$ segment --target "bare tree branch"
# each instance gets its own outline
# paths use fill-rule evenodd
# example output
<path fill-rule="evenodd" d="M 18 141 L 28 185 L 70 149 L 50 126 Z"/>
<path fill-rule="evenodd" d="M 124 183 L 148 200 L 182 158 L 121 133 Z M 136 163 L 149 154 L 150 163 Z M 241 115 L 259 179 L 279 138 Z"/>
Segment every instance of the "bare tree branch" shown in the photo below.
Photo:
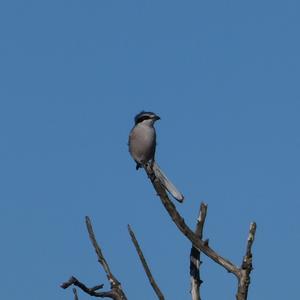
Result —
<path fill-rule="evenodd" d="M 74 300 L 79 300 L 77 293 L 77 292 L 76 288 L 73 288 L 74 298 Z"/>
<path fill-rule="evenodd" d="M 246 251 L 241 266 L 238 267 L 228 260 L 221 256 L 208 245 L 208 240 L 203 241 L 202 237 L 203 233 L 203 229 L 207 212 L 207 204 L 201 203 L 199 215 L 197 221 L 195 232 L 190 229 L 176 209 L 175 205 L 171 202 L 165 189 L 161 182 L 156 178 L 150 165 L 146 165 L 145 170 L 164 206 L 173 221 L 178 228 L 192 244 L 190 255 L 190 265 L 191 287 L 192 300 L 201 300 L 200 293 L 200 286 L 202 282 L 200 275 L 200 254 L 202 252 L 218 264 L 224 268 L 230 273 L 234 274 L 238 280 L 238 287 L 236 295 L 236 300 L 247 300 L 249 286 L 250 284 L 250 274 L 252 270 L 252 246 L 254 241 L 256 230 L 256 223 L 251 223 L 247 242 Z M 72 285 L 78 287 L 83 291 L 91 296 L 102 298 L 110 298 L 116 300 L 128 300 L 124 292 L 123 292 L 121 284 L 113 274 L 108 264 L 96 239 L 89 217 L 86 217 L 86 224 L 90 240 L 96 253 L 98 260 L 105 272 L 112 290 L 100 292 L 98 290 L 103 288 L 103 284 L 90 288 L 73 276 L 67 281 L 60 285 L 62 288 L 66 289 Z M 128 230 L 149 281 L 159 300 L 164 300 L 164 296 L 157 285 L 153 277 L 140 247 L 134 233 L 128 224 Z M 77 290 L 73 287 L 74 300 L 78 300 Z"/>
<path fill-rule="evenodd" d="M 106 292 L 96 292 L 104 286 L 102 285 L 98 285 L 92 288 L 89 288 L 81 282 L 76 278 L 72 276 L 68 281 L 63 283 L 61 287 L 65 289 L 72 285 L 78 286 L 80 288 L 85 292 L 90 295 L 95 297 L 108 298 L 119 300 L 128 300 L 124 293 L 122 289 L 121 284 L 112 273 L 106 260 L 105 259 L 100 247 L 97 242 L 95 236 L 92 226 L 92 224 L 88 216 L 84 219 L 86 220 L 86 224 L 90 239 L 94 248 L 98 258 L 98 262 L 100 263 L 104 270 L 109 281 L 111 286 L 111 290 Z"/>
<path fill-rule="evenodd" d="M 255 235 L 256 227 L 256 223 L 251 224 L 249 233 L 247 246 L 246 251 L 246 255 L 244 256 L 242 266 L 239 268 L 230 261 L 226 259 L 221 256 L 211 248 L 209 247 L 208 242 L 201 239 L 186 225 L 184 220 L 181 216 L 176 209 L 175 205 L 171 202 L 168 196 L 166 191 L 160 182 L 156 177 L 150 165 L 145 165 L 145 170 L 163 204 L 171 218 L 177 227 L 191 242 L 194 248 L 195 248 L 200 252 L 202 252 L 218 264 L 224 267 L 229 273 L 233 273 L 238 280 L 238 291 L 236 295 L 236 300 L 246 300 L 247 298 L 250 281 L 250 274 L 252 270 L 252 254 L 251 250 Z"/>
<path fill-rule="evenodd" d="M 98 261 L 102 266 L 106 274 L 109 281 L 114 285 L 118 285 L 120 284 L 116 278 L 114 276 L 110 270 L 109 266 L 104 257 L 100 247 L 99 246 L 96 240 L 93 230 L 91 222 L 88 216 L 87 215 L 85 219 L 87 228 L 89 235 L 90 240 L 94 248 L 98 258 Z"/>
<path fill-rule="evenodd" d="M 146 172 L 163 204 L 173 221 L 181 232 L 190 240 L 193 245 L 198 251 L 202 251 L 204 253 L 218 264 L 224 267 L 229 273 L 233 273 L 238 279 L 240 275 L 240 269 L 227 259 L 224 258 L 217 253 L 211 248 L 209 247 L 208 243 L 203 241 L 186 225 L 184 220 L 181 216 L 176 209 L 174 205 L 170 200 L 164 188 L 160 183 L 160 182 L 155 176 L 150 166 L 145 167 Z"/>
<path fill-rule="evenodd" d="M 88 287 L 73 276 L 67 281 L 60 285 L 63 289 L 67 289 L 69 286 L 73 285 L 78 287 L 83 291 L 91 296 L 103 298 L 109 298 L 119 300 L 123 299 L 119 297 L 114 291 L 102 292 L 96 292 L 103 287 L 103 285 L 104 284 L 96 286 L 92 288 L 88 288 Z M 74 288 L 73 290 L 73 291 L 75 295 Z"/>
<path fill-rule="evenodd" d="M 127 299 L 123 291 L 120 283 L 112 273 L 107 262 L 106 261 L 101 250 L 101 249 L 98 244 L 95 237 L 90 219 L 87 215 L 86 217 L 86 224 L 90 239 L 94 248 L 98 258 L 98 262 L 102 265 L 103 268 L 106 273 L 108 280 L 110 281 L 112 290 L 118 294 L 120 299 Z"/>
<path fill-rule="evenodd" d="M 243 258 L 242 264 L 240 270 L 240 275 L 238 285 L 238 289 L 236 297 L 237 300 L 246 300 L 248 295 L 248 290 L 250 283 L 250 274 L 253 268 L 252 265 L 252 246 L 255 238 L 256 228 L 257 227 L 255 222 L 254 222 L 250 224 L 250 228 L 247 243 L 245 256 Z"/>
<path fill-rule="evenodd" d="M 191 286 L 191 290 L 192 300 L 201 300 L 200 293 L 200 286 L 202 282 L 200 278 L 200 263 L 201 265 L 200 256 L 200 251 L 193 246 L 192 246 L 190 254 L 190 268 Z M 207 206 L 205 203 L 201 203 L 200 207 L 199 216 L 197 220 L 197 223 L 195 233 L 199 238 L 201 241 L 202 239 L 203 233 L 203 229 L 206 217 L 207 211 Z"/>
<path fill-rule="evenodd" d="M 149 268 L 145 258 L 137 240 L 134 233 L 131 228 L 129 224 L 128 226 L 128 230 L 131 237 L 131 239 L 134 245 L 139 256 L 141 262 L 143 266 L 145 272 L 152 287 L 156 294 L 158 298 L 158 299 L 163 300 L 165 299 L 161 291 L 155 281 Z"/>

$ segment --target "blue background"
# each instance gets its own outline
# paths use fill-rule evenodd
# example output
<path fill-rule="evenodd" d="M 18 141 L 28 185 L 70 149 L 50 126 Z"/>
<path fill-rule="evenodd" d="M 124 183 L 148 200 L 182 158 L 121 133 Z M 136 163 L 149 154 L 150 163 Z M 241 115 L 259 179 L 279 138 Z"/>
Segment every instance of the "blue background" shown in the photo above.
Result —
<path fill-rule="evenodd" d="M 90 286 L 105 282 L 105 289 L 109 288 L 104 273 L 98 265 L 85 229 L 84 216 L 90 215 L 98 240 L 113 271 L 120 280 L 129 299 L 155 299 L 127 233 L 127 223 L 131 224 L 158 283 L 168 299 L 190 299 L 188 264 L 190 245 L 170 220 L 141 169 L 138 173 L 127 149 L 127 139 L 135 114 L 143 109 L 154 111 L 162 117 L 157 123 L 158 139 L 157 160 L 169 176 L 186 195 L 186 203 L 177 206 L 189 225 L 194 228 L 200 202 L 205 201 L 209 205 L 205 233 L 212 247 L 236 264 L 241 264 L 250 222 L 254 220 L 259 224 L 254 248 L 254 264 L 249 299 L 295 299 L 298 295 L 299 241 L 300 120 L 300 65 L 299 18 L 300 2 L 295 0 L 277 1 L 142 1 L 16 0 L 0 2 L 0 235 L 1 239 L 0 276 L 2 299 L 58 300 L 73 299 L 72 290 L 61 290 L 59 284 L 74 275 Z M 203 257 L 203 299 L 235 299 L 236 279 L 210 260 Z M 80 300 L 90 298 L 79 291 Z"/>

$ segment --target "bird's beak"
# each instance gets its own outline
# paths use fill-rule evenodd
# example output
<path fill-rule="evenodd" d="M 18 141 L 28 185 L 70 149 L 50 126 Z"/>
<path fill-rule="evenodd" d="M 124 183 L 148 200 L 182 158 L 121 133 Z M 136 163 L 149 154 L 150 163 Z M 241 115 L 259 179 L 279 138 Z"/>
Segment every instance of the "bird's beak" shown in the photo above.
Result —
<path fill-rule="evenodd" d="M 154 118 L 155 121 L 162 119 L 160 117 L 156 115 Z"/>

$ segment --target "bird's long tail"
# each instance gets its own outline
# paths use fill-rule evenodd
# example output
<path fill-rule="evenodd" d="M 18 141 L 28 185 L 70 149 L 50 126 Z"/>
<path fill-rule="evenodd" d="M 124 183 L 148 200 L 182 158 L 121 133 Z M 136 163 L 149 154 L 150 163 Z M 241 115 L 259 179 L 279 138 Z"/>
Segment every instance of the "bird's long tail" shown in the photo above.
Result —
<path fill-rule="evenodd" d="M 163 172 L 156 162 L 154 160 L 153 165 L 153 171 L 155 175 L 160 181 L 161 183 L 167 191 L 171 194 L 173 198 L 180 202 L 183 202 L 184 198 L 183 194 L 177 189 L 174 185 L 167 177 Z"/>

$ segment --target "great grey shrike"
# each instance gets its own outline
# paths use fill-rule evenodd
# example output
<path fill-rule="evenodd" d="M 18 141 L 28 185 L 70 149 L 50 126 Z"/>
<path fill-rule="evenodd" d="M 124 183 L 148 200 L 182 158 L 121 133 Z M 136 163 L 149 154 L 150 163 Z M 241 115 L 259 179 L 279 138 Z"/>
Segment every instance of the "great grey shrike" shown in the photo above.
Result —
<path fill-rule="evenodd" d="M 142 167 L 144 167 L 149 164 L 151 166 L 155 176 L 159 179 L 161 183 L 164 187 L 177 201 L 181 202 L 184 200 L 184 196 L 182 194 L 166 176 L 155 161 L 156 139 L 156 131 L 154 127 L 155 122 L 161 118 L 154 113 L 150 112 L 143 111 L 136 115 L 134 120 L 135 124 L 130 133 L 129 138 L 129 151 L 132 157 L 136 163 L 136 168 L 137 170 Z"/>

